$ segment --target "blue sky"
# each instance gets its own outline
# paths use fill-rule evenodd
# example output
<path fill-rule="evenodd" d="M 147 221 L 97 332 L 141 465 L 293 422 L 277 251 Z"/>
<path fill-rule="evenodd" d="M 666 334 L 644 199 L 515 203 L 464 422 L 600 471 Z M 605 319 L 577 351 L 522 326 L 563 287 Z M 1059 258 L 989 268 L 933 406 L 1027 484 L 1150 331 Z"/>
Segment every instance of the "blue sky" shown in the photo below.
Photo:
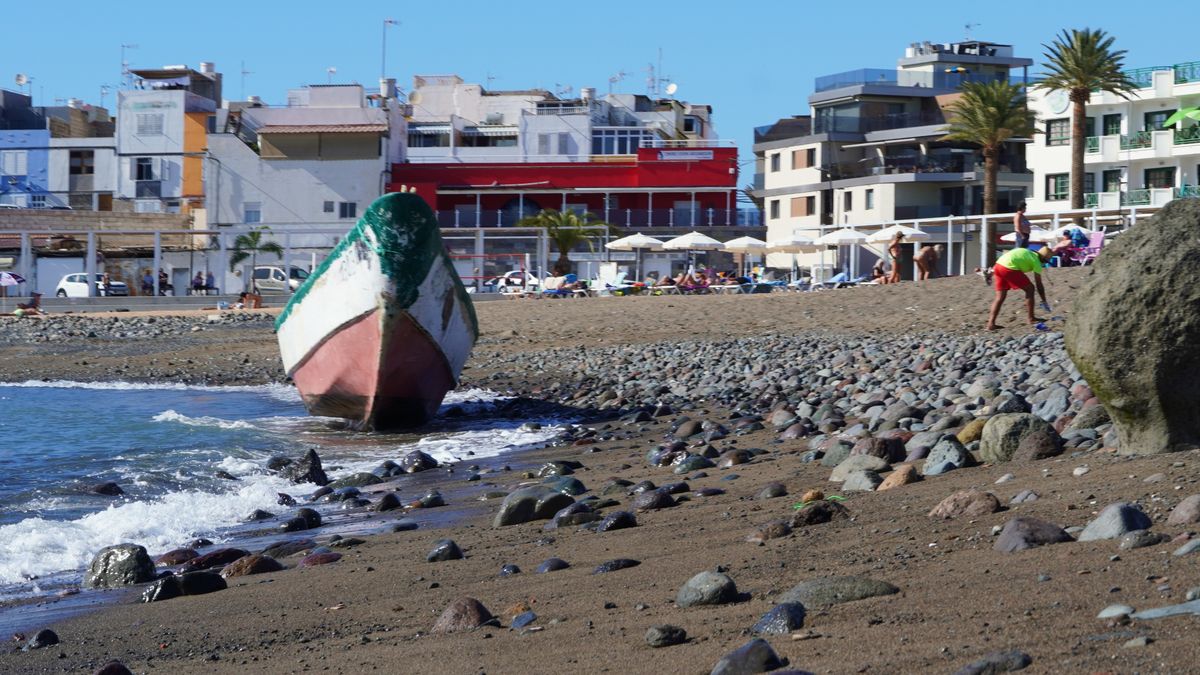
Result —
<path fill-rule="evenodd" d="M 287 88 L 328 81 L 327 67 L 337 67 L 334 82 L 356 81 L 374 87 L 380 74 L 382 19 L 390 17 L 402 22 L 388 30 L 387 73 L 406 87 L 413 74 L 458 74 L 470 81 L 502 89 L 594 86 L 603 95 L 613 74 L 628 73 L 614 91 L 645 92 L 648 64 L 657 62 L 662 48 L 662 72 L 678 85 L 677 98 L 713 104 L 718 133 L 737 142 L 748 161 L 753 127 L 806 111 L 815 76 L 866 67 L 891 68 L 908 43 L 926 40 L 941 42 L 963 39 L 969 22 L 973 38 L 1013 44 L 1019 55 L 1041 60 L 1042 46 L 1064 27 L 1098 27 L 1115 35 L 1118 47 L 1128 49 L 1127 66 L 1138 67 L 1200 60 L 1193 22 L 1179 8 L 1148 11 L 1130 3 L 1095 0 L 1086 3 L 1013 0 L 992 3 L 848 2 L 624 2 L 585 3 L 458 0 L 454 2 L 313 1 L 208 3 L 70 2 L 52 5 L 27 4 L 4 9 L 4 35 L 0 42 L 0 88 L 17 89 L 12 77 L 19 72 L 29 74 L 36 105 L 72 97 L 99 104 L 101 85 L 119 83 L 121 43 L 139 45 L 126 53 L 134 68 L 213 61 L 225 77 L 226 97 L 242 97 L 242 62 L 247 70 L 244 93 L 283 103 Z M 111 107 L 115 97 L 110 92 L 104 102 Z"/>

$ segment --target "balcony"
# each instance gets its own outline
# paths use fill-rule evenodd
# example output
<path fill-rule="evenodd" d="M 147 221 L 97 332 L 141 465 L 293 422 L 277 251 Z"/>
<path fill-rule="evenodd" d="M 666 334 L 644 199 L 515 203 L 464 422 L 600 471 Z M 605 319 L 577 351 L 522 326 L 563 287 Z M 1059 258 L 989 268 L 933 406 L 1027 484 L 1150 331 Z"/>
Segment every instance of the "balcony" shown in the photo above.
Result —
<path fill-rule="evenodd" d="M 1150 148 L 1153 144 L 1153 132 L 1149 131 L 1141 131 L 1128 135 L 1122 135 L 1120 141 L 1120 149 L 1125 150 Z"/>
<path fill-rule="evenodd" d="M 1157 71 L 1172 70 L 1172 66 L 1155 66 L 1125 71 L 1124 73 L 1134 84 L 1135 88 L 1139 89 L 1148 88 L 1153 86 L 1153 73 Z"/>
<path fill-rule="evenodd" d="M 140 199 L 160 199 L 162 196 L 162 181 L 158 180 L 139 180 L 135 182 L 135 198 Z"/>
<path fill-rule="evenodd" d="M 684 208 L 640 209 L 615 208 L 607 211 L 599 209 L 593 211 L 595 216 L 619 228 L 625 229 L 643 227 L 705 227 L 742 225 L 755 226 L 762 224 L 762 213 L 756 208 L 698 208 L 694 209 Z M 465 208 L 461 210 L 442 210 L 435 213 L 440 228 L 510 227 L 516 226 L 522 217 L 516 210 L 505 210 Z M 534 215 L 532 211 L 526 211 L 525 216 Z"/>
<path fill-rule="evenodd" d="M 1182 145 L 1200 143 L 1200 125 L 1174 131 L 1174 145 Z"/>
<path fill-rule="evenodd" d="M 1186 198 L 1200 198 L 1200 186 L 1194 185 L 1186 185 L 1175 188 L 1174 196 L 1179 199 Z"/>
<path fill-rule="evenodd" d="M 825 117 L 817 116 L 814 120 L 814 133 L 861 133 L 935 125 L 945 124 L 945 117 L 939 112 L 922 112 L 918 113 L 906 113 L 868 117 Z"/>
<path fill-rule="evenodd" d="M 1175 84 L 1186 84 L 1200 81 L 1200 61 L 1192 62 L 1177 64 L 1174 66 L 1175 80 Z"/>
<path fill-rule="evenodd" d="M 898 87 L 909 87 L 948 90 L 957 90 L 963 83 L 975 81 L 985 82 L 995 80 L 994 76 L 983 77 L 973 73 L 903 70 L 865 68 L 823 76 L 816 78 L 814 90 L 818 93 L 846 87 L 874 85 Z M 1008 81 L 1016 83 L 1023 82 L 1019 76 L 1009 76 Z"/>
<path fill-rule="evenodd" d="M 1147 205 L 1151 204 L 1151 189 L 1139 189 L 1137 190 L 1131 190 L 1121 193 L 1121 206 L 1132 206 Z"/>
<path fill-rule="evenodd" d="M 1089 136 L 1086 140 L 1086 146 L 1085 151 L 1090 154 L 1099 153 L 1100 151 L 1100 137 L 1096 136 Z"/>
<path fill-rule="evenodd" d="M 1084 196 L 1084 208 L 1098 208 L 1100 201 L 1100 193 L 1086 193 Z"/>

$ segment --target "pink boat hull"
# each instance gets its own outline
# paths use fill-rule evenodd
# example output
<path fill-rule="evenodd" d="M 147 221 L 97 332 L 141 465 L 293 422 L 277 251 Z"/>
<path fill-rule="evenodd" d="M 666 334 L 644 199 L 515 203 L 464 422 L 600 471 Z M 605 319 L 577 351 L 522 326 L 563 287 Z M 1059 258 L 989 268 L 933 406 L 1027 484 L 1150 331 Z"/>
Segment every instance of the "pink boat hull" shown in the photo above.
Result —
<path fill-rule="evenodd" d="M 389 427 L 421 424 L 435 414 L 447 392 L 454 388 L 455 381 L 445 355 L 424 330 L 405 312 L 391 318 L 374 310 L 344 325 L 324 339 L 290 374 L 310 413 L 314 415 L 346 418 L 362 428 L 376 428 L 381 422 Z"/>

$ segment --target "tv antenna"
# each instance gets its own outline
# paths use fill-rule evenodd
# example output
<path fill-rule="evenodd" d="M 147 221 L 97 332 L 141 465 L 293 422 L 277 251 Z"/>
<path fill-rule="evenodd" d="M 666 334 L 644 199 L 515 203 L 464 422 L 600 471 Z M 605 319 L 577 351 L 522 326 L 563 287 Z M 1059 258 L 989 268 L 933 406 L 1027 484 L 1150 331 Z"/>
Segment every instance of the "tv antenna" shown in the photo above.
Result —
<path fill-rule="evenodd" d="M 136 44 L 127 44 L 123 43 L 120 45 L 121 51 L 121 78 L 118 86 L 123 87 L 131 85 L 131 78 L 129 68 L 130 63 L 126 60 L 125 53 L 127 49 L 136 49 L 140 47 Z"/>
<path fill-rule="evenodd" d="M 485 76 L 486 84 L 486 88 L 490 91 L 492 87 L 492 83 L 498 78 L 494 75 L 488 71 Z"/>
<path fill-rule="evenodd" d="M 244 60 L 242 61 L 240 66 L 241 86 L 240 98 L 244 101 L 246 97 L 245 96 L 245 83 L 247 74 L 252 76 L 253 72 L 246 69 Z"/>
<path fill-rule="evenodd" d="M 574 87 L 570 85 L 563 85 L 559 83 L 555 83 L 555 88 L 554 92 L 557 97 L 561 97 L 573 93 Z"/>
<path fill-rule="evenodd" d="M 608 92 L 611 96 L 613 88 L 613 85 L 623 80 L 627 76 L 626 72 L 622 70 L 608 79 L 609 83 L 609 90 Z"/>
<path fill-rule="evenodd" d="M 332 85 L 333 76 L 337 73 L 337 69 L 335 66 L 331 66 L 326 69 L 327 75 L 327 83 Z"/>
<path fill-rule="evenodd" d="M 658 49 L 658 55 L 657 66 L 652 63 L 647 65 L 646 69 L 647 75 L 646 83 L 647 87 L 647 94 L 652 95 L 656 95 L 660 93 L 662 85 L 670 83 L 670 77 L 662 75 L 662 50 L 660 46 Z"/>
<path fill-rule="evenodd" d="M 964 25 L 965 31 L 965 39 L 968 41 L 972 39 L 972 35 L 971 34 L 973 29 L 983 25 L 980 23 L 971 23 L 969 22 Z"/>
<path fill-rule="evenodd" d="M 100 84 L 100 98 L 99 107 L 104 109 L 104 100 L 106 96 L 110 90 L 110 85 L 104 84 Z"/>

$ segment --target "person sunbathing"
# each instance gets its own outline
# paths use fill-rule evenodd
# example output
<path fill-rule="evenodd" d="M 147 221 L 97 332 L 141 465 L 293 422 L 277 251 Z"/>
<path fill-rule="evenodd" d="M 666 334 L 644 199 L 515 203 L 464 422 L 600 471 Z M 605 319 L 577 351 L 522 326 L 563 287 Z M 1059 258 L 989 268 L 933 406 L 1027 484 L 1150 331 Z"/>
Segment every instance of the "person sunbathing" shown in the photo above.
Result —
<path fill-rule="evenodd" d="M 889 281 L 884 259 L 879 259 L 872 268 L 871 277 L 873 282 L 880 284 L 887 284 Z"/>
<path fill-rule="evenodd" d="M 41 308 L 40 301 L 42 294 L 35 291 L 32 295 L 30 302 L 26 303 L 18 303 L 17 308 L 13 313 L 14 316 L 27 316 L 44 315 L 44 311 Z"/>

